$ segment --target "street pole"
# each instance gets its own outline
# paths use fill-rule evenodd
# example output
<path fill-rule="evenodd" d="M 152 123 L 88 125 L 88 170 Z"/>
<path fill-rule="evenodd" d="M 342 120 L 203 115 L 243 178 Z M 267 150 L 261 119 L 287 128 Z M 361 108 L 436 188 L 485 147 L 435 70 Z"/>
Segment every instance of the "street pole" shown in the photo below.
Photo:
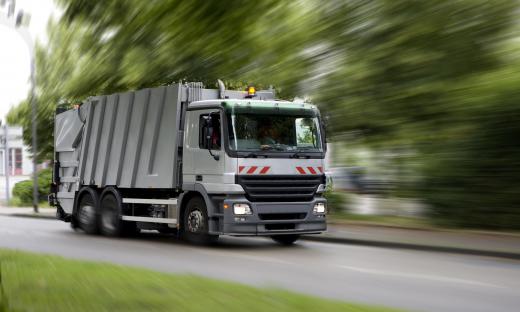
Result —
<path fill-rule="evenodd" d="M 10 202 L 10 197 L 9 176 L 9 155 L 8 134 L 8 130 L 7 121 L 3 127 L 4 129 L 4 140 L 5 138 L 4 145 L 4 165 L 5 181 L 6 187 L 5 185 L 6 191 L 6 201 L 8 206 Z"/>
<path fill-rule="evenodd" d="M 31 89 L 31 113 L 32 139 L 32 143 L 33 159 L 32 157 L 33 165 L 33 209 L 35 213 L 38 213 L 38 203 L 39 199 L 38 188 L 37 162 L 37 111 L 35 95 L 35 83 L 36 85 L 35 76 L 35 63 L 34 54 L 31 54 L 31 61 L 30 67 L 31 73 L 30 72 Z"/>

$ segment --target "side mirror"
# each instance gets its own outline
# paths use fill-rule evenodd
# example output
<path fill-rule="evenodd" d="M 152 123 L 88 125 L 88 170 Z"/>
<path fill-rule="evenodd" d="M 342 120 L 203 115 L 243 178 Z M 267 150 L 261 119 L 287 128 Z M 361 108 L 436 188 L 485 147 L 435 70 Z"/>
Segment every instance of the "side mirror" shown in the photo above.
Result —
<path fill-rule="evenodd" d="M 218 161 L 219 159 L 219 155 L 217 154 L 213 154 L 212 151 L 213 143 L 212 139 L 214 128 L 213 130 L 212 119 L 211 113 L 205 121 L 205 131 L 204 135 L 206 139 L 206 146 L 208 150 L 210 155 L 216 160 Z"/>
<path fill-rule="evenodd" d="M 211 124 L 211 122 L 207 122 L 205 129 L 206 146 L 210 151 L 213 146 L 212 138 L 213 134 L 213 127 L 209 124 Z"/>

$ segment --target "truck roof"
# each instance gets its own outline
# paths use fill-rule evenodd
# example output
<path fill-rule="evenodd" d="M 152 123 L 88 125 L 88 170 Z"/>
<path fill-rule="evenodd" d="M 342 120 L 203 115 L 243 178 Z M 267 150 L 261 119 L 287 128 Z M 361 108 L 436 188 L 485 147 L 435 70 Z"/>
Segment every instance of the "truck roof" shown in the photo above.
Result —
<path fill-rule="evenodd" d="M 284 109 L 308 109 L 313 110 L 317 107 L 313 104 L 307 103 L 303 103 L 280 100 L 267 100 L 245 99 L 219 99 L 217 100 L 205 100 L 192 102 L 189 104 L 189 108 L 194 109 L 200 109 L 213 107 L 217 106 L 226 108 L 227 107 L 245 107 L 249 106 L 254 107 L 260 107 L 267 108 L 271 107 L 275 108 L 276 107 Z"/>

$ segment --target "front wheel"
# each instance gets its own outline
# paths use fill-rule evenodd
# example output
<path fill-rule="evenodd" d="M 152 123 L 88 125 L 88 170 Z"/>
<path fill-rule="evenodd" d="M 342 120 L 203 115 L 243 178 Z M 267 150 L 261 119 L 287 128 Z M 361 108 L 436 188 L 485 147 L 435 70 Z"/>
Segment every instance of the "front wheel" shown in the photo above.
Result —
<path fill-rule="evenodd" d="M 182 233 L 184 238 L 189 242 L 201 244 L 208 244 L 215 243 L 218 239 L 218 235 L 210 235 L 208 232 L 208 217 L 206 205 L 203 199 L 199 197 L 193 197 L 188 203 L 183 218 L 183 222 Z"/>
<path fill-rule="evenodd" d="M 283 245 L 287 246 L 292 245 L 295 241 L 299 239 L 300 235 L 297 235 L 294 234 L 290 235 L 274 235 L 270 237 L 276 242 Z"/>

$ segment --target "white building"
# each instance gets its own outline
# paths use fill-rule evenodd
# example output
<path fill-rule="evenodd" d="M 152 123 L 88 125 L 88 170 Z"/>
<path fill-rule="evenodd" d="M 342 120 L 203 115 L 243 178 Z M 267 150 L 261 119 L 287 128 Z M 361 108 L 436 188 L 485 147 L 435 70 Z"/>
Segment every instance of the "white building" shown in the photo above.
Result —
<path fill-rule="evenodd" d="M 8 134 L 9 161 L 8 172 L 10 176 L 27 176 L 32 174 L 32 161 L 30 157 L 30 153 L 25 145 L 24 145 L 22 137 L 22 127 L 14 126 L 9 126 L 7 130 Z M 5 131 L 4 127 L 0 127 L 0 175 L 5 176 L 6 169 L 5 160 Z"/>

